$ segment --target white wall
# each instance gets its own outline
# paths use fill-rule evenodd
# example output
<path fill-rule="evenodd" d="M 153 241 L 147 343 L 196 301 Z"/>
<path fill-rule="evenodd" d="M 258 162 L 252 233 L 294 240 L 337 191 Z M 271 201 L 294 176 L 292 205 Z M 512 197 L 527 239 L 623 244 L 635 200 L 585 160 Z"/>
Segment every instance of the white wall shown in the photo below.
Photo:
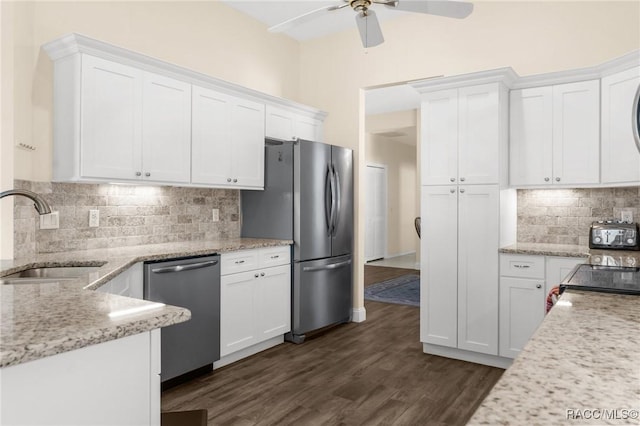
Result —
<path fill-rule="evenodd" d="M 381 24 L 386 43 L 374 48 L 363 50 L 356 29 L 301 44 L 300 101 L 330 112 L 325 127 L 325 138 L 329 143 L 347 146 L 355 150 L 354 157 L 359 160 L 356 166 L 356 245 L 354 262 L 357 266 L 354 301 L 363 301 L 364 257 L 364 215 L 358 206 L 363 204 L 364 192 L 360 187 L 364 177 L 364 161 L 363 149 L 365 142 L 362 88 L 437 75 L 450 75 L 511 66 L 521 75 L 549 72 L 595 65 L 640 47 L 640 2 L 590 1 L 488 2 L 474 0 L 474 13 L 462 21 L 420 14 L 407 15 Z"/>

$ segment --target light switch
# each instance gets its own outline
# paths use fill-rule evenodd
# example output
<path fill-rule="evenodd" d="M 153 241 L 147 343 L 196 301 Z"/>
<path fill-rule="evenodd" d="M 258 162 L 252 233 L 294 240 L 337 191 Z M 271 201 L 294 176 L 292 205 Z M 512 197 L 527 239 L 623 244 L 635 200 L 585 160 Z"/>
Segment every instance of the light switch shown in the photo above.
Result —
<path fill-rule="evenodd" d="M 99 210 L 95 209 L 91 209 L 90 211 L 89 209 L 89 227 L 98 227 L 99 225 Z"/>
<path fill-rule="evenodd" d="M 59 211 L 53 211 L 52 213 L 38 216 L 40 217 L 40 230 L 53 229 L 59 229 Z"/>
<path fill-rule="evenodd" d="M 219 209 L 215 208 L 217 209 L 212 209 L 212 221 L 214 222 L 218 222 L 219 220 Z"/>

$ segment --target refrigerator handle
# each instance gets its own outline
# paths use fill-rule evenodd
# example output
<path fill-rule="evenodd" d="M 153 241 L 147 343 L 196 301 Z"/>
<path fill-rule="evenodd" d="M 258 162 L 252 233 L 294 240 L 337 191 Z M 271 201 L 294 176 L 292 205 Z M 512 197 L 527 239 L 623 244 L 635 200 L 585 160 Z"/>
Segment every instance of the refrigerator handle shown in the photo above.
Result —
<path fill-rule="evenodd" d="M 333 164 L 329 164 L 329 178 L 331 194 L 331 206 L 330 217 L 329 232 L 329 236 L 332 236 L 335 228 L 335 224 L 337 203 L 337 191 L 335 178 Z"/>
<path fill-rule="evenodd" d="M 331 234 L 333 213 L 333 195 L 332 190 L 333 186 L 332 182 L 331 169 L 328 164 L 325 180 L 325 207 L 326 223 L 328 231 L 329 237 Z M 329 197 L 328 191 L 331 191 L 331 195 Z"/>
<path fill-rule="evenodd" d="M 351 260 L 347 260 L 345 261 L 339 262 L 331 264 L 319 266 L 315 266 L 303 267 L 303 271 L 306 272 L 337 269 L 338 268 L 349 265 L 351 264 Z"/>
<path fill-rule="evenodd" d="M 332 163 L 332 167 L 336 191 L 335 192 L 336 205 L 334 214 L 333 223 L 332 235 L 335 236 L 338 225 L 340 212 L 341 208 L 341 196 L 340 181 L 340 177 L 338 172 L 336 168 L 335 168 Z"/>

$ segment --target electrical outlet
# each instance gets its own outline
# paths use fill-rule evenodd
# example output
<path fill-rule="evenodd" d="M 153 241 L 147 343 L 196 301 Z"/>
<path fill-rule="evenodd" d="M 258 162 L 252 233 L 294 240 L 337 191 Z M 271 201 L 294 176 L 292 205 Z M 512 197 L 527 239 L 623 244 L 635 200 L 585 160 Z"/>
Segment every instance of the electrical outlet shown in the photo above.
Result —
<path fill-rule="evenodd" d="M 99 210 L 95 209 L 91 209 L 90 211 L 89 209 L 89 227 L 98 227 L 99 225 Z"/>
<path fill-rule="evenodd" d="M 630 210 L 623 210 L 621 213 L 621 219 L 623 222 L 627 222 L 629 223 L 633 222 L 633 212 Z"/>
<path fill-rule="evenodd" d="M 59 229 L 59 211 L 53 211 L 52 213 L 38 216 L 40 217 L 40 230 L 53 229 Z"/>
<path fill-rule="evenodd" d="M 219 209 L 215 208 L 217 209 L 212 209 L 212 221 L 214 222 L 218 222 L 219 220 Z"/>

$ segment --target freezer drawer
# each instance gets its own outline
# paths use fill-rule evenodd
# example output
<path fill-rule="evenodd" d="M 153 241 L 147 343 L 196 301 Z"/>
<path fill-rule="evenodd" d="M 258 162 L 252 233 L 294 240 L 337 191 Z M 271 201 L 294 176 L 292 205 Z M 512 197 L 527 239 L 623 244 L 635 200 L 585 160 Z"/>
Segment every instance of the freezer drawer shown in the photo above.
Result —
<path fill-rule="evenodd" d="M 303 335 L 308 332 L 333 324 L 350 321 L 352 302 L 352 266 L 351 255 L 304 262 L 298 262 L 294 264 L 292 331 L 292 335 Z"/>

